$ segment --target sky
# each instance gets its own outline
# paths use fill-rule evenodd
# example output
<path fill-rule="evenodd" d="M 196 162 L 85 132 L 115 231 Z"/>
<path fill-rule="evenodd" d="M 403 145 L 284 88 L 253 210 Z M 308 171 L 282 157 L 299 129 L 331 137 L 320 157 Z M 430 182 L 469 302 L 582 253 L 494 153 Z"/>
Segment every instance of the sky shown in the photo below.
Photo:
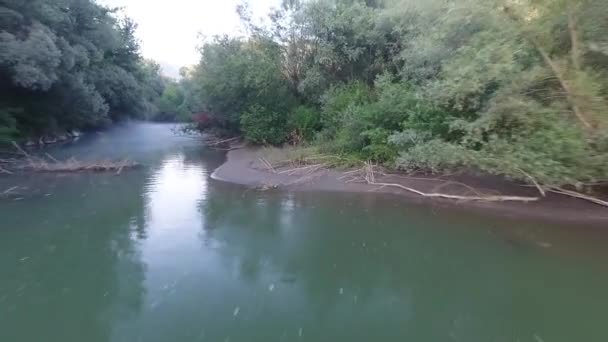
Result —
<path fill-rule="evenodd" d="M 199 33 L 211 40 L 214 35 L 229 34 L 242 34 L 242 30 L 236 10 L 236 6 L 243 0 L 96 0 L 101 4 L 113 7 L 124 7 L 124 14 L 135 20 L 139 25 L 137 35 L 141 41 L 143 57 L 153 59 L 160 63 L 165 73 L 170 76 L 175 76 L 180 67 L 198 63 L 199 55 L 195 48 L 201 45 L 201 39 Z M 271 8 L 279 6 L 281 0 L 250 0 L 249 4 L 255 18 L 261 18 L 266 16 Z"/>

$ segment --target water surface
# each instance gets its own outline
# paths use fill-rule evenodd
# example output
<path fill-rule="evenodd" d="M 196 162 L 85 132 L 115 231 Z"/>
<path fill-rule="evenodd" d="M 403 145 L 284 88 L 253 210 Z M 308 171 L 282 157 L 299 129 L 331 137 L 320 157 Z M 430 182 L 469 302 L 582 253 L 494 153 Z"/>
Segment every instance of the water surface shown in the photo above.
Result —
<path fill-rule="evenodd" d="M 144 164 L 144 168 L 117 174 L 72 174 L 0 179 L 0 190 L 15 182 L 29 188 L 21 198 L 0 201 L 0 341 L 91 342 L 176 341 L 439 341 L 526 341 L 539 342 L 608 341 L 608 234 L 602 229 L 510 220 L 405 203 L 398 197 L 370 194 L 259 192 L 209 179 L 212 171 L 223 162 L 224 154 L 204 149 L 196 139 L 173 136 L 170 125 L 135 124 L 88 136 L 80 142 L 52 150 L 55 156 L 96 159 L 129 157 Z"/>

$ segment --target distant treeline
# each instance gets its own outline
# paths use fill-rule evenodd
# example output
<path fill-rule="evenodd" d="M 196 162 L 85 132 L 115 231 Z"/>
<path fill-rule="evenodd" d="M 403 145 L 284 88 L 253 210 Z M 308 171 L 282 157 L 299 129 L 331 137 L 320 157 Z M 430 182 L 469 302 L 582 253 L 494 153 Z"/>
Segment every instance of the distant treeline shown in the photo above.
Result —
<path fill-rule="evenodd" d="M 249 33 L 246 38 L 223 36 L 203 45 L 200 64 L 184 73 L 180 86 L 185 107 L 212 113 L 223 130 L 242 134 L 252 142 L 278 144 L 287 142 L 313 144 L 322 152 L 352 156 L 364 160 L 372 160 L 407 170 L 444 171 L 464 168 L 549 184 L 582 186 L 608 180 L 608 7 L 605 0 L 389 0 L 383 1 L 333 0 L 287 1 L 269 16 L 270 25 L 258 26 L 244 5 L 238 11 Z"/>

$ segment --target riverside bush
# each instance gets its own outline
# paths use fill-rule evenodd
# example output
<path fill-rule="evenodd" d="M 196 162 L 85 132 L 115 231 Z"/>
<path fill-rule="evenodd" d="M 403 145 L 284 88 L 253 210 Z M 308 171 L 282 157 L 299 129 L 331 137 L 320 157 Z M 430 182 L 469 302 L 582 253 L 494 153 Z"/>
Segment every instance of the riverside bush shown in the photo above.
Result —
<path fill-rule="evenodd" d="M 608 180 L 608 26 L 604 25 L 608 10 L 603 0 L 544 0 L 532 1 L 430 0 L 423 3 L 413 0 L 362 1 L 343 0 L 322 0 L 309 2 L 289 1 L 270 15 L 270 26 L 259 26 L 246 15 L 241 19 L 251 35 L 245 38 L 219 38 L 203 47 L 199 65 L 182 82 L 193 85 L 190 97 L 225 119 L 253 143 L 281 144 L 296 137 L 317 146 L 319 151 L 350 159 L 370 160 L 401 169 L 440 172 L 458 169 L 471 169 L 529 182 L 533 179 L 544 184 L 581 186 Z"/>

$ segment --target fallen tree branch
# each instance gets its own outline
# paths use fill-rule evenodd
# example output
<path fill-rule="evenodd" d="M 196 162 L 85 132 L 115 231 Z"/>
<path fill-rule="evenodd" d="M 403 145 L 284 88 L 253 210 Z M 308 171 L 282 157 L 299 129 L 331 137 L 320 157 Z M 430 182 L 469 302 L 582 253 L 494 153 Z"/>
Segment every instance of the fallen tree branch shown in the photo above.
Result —
<path fill-rule="evenodd" d="M 1 167 L 0 168 L 0 173 L 11 174 L 12 174 L 12 172 Z"/>
<path fill-rule="evenodd" d="M 471 186 L 465 184 L 460 182 L 450 181 L 445 181 L 445 182 L 433 188 L 432 191 L 435 192 L 439 191 L 441 189 L 450 185 L 456 185 L 461 186 L 465 188 L 471 193 L 475 194 L 477 196 L 481 196 L 482 194 L 476 189 Z"/>
<path fill-rule="evenodd" d="M 210 147 L 216 146 L 234 141 L 235 141 L 242 138 L 239 136 L 240 137 L 235 137 L 223 140 L 217 141 L 213 141 L 209 142 L 209 140 L 206 144 L 206 146 L 212 146 Z"/>
<path fill-rule="evenodd" d="M 12 141 L 13 146 L 15 146 L 15 148 L 29 160 L 30 158 L 31 160 L 31 156 L 23 149 L 14 141 Z"/>
<path fill-rule="evenodd" d="M 273 173 L 276 173 L 276 171 L 274 167 L 272 165 L 266 158 L 262 157 L 259 158 L 259 159 L 266 168 Z"/>
<path fill-rule="evenodd" d="M 538 190 L 543 197 L 546 197 L 546 193 L 542 186 L 530 175 L 521 169 L 517 169 L 528 178 Z"/>
<path fill-rule="evenodd" d="M 302 173 L 306 174 L 313 173 L 319 170 L 320 169 L 325 167 L 325 165 L 323 164 L 313 164 L 315 165 L 311 165 L 303 167 L 296 168 L 292 168 L 278 172 L 280 174 L 286 174 L 290 176 L 291 176 L 295 174 Z"/>
<path fill-rule="evenodd" d="M 584 200 L 600 205 L 606 207 L 608 207 L 608 202 L 591 196 L 586 195 L 573 191 L 557 187 L 551 187 L 547 190 L 554 193 L 555 193 L 564 195 Z"/>
<path fill-rule="evenodd" d="M 476 201 L 501 202 L 508 201 L 529 202 L 536 201 L 540 198 L 536 197 L 512 196 L 501 196 L 497 195 L 485 196 L 464 196 L 439 193 L 428 193 L 396 183 L 392 183 L 376 182 L 374 176 L 373 165 L 369 162 L 367 162 L 365 168 L 365 179 L 368 184 L 377 186 L 398 188 L 410 192 L 429 198 L 440 198 L 457 200 Z"/>
<path fill-rule="evenodd" d="M 118 169 L 116 173 L 116 175 L 120 175 L 120 174 L 125 166 L 126 166 L 126 161 L 123 161 L 123 162 Z"/>
<path fill-rule="evenodd" d="M 50 159 L 55 162 L 59 162 L 58 160 L 48 153 L 45 153 L 46 156 Z"/>
<path fill-rule="evenodd" d="M 398 184 L 394 183 L 390 183 L 368 182 L 368 184 L 373 185 L 388 187 L 395 187 L 411 192 L 415 193 L 424 197 L 452 199 L 456 200 L 479 201 L 501 202 L 502 201 L 515 201 L 528 202 L 537 201 L 538 197 L 509 196 L 466 196 L 452 195 L 440 193 L 425 193 L 421 191 Z"/>
<path fill-rule="evenodd" d="M 0 193 L 0 197 L 5 197 L 9 195 L 15 190 L 19 188 L 18 186 L 14 186 L 14 187 L 9 188 Z"/>

